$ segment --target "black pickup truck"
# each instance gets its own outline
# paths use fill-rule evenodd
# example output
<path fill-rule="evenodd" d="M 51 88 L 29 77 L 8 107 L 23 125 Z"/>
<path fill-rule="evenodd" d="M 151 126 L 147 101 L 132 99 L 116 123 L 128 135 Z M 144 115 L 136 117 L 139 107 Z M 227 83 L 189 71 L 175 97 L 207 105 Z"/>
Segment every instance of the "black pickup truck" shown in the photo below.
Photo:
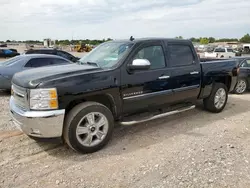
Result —
<path fill-rule="evenodd" d="M 188 40 L 156 38 L 150 39 L 121 40 L 107 42 L 100 45 L 87 55 L 80 59 L 78 63 L 70 65 L 64 65 L 52 68 L 39 68 L 25 71 L 15 74 L 12 80 L 12 95 L 10 101 L 10 112 L 16 125 L 20 127 L 24 133 L 33 138 L 40 137 L 44 138 L 61 137 L 73 149 L 85 153 L 95 152 L 105 146 L 111 138 L 115 122 L 125 125 L 129 125 L 185 111 L 194 108 L 197 100 L 203 100 L 205 109 L 211 112 L 217 113 L 222 111 L 227 103 L 228 93 L 234 89 L 237 81 L 238 69 L 234 60 L 214 61 L 200 63 L 192 43 Z"/>

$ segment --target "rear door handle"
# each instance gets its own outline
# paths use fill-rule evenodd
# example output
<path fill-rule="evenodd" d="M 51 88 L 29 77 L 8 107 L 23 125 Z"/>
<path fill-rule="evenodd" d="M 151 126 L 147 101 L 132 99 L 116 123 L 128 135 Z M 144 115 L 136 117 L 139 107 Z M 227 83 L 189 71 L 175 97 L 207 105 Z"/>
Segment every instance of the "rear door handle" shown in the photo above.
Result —
<path fill-rule="evenodd" d="M 157 79 L 166 79 L 170 78 L 170 76 L 161 76 Z"/>
<path fill-rule="evenodd" d="M 194 71 L 189 73 L 192 75 L 196 74 L 200 74 L 199 73 L 198 71 Z"/>

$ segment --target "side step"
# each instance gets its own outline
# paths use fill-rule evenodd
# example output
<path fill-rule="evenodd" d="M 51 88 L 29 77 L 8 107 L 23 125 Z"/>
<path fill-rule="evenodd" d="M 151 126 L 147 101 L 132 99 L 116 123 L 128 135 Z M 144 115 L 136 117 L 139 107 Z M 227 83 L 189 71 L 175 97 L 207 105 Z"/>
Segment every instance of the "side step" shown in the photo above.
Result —
<path fill-rule="evenodd" d="M 171 111 L 164 113 L 163 113 L 156 115 L 146 118 L 139 120 L 130 121 L 120 122 L 121 125 L 126 125 L 124 126 L 132 125 L 144 122 L 149 121 L 160 118 L 168 116 L 179 113 L 190 110 L 195 108 L 195 105 L 193 105 L 188 107 L 187 107 L 172 111 Z"/>

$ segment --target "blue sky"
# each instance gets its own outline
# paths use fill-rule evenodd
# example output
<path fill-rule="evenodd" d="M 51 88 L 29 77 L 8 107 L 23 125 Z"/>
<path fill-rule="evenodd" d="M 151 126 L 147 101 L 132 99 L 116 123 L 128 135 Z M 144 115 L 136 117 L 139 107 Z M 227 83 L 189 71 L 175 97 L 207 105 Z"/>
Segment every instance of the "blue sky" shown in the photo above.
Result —
<path fill-rule="evenodd" d="M 135 0 L 44 0 L 1 0 L 0 13 L 1 20 L 0 29 L 0 40 L 20 40 L 35 39 L 42 40 L 43 38 L 64 39 L 79 39 L 83 39 L 87 38 L 92 39 L 101 39 L 110 37 L 115 39 L 128 38 L 132 35 L 137 38 L 142 37 L 167 37 L 184 36 L 185 38 L 205 36 L 212 36 L 217 38 L 230 37 L 240 37 L 247 33 L 250 33 L 250 0 Z"/>

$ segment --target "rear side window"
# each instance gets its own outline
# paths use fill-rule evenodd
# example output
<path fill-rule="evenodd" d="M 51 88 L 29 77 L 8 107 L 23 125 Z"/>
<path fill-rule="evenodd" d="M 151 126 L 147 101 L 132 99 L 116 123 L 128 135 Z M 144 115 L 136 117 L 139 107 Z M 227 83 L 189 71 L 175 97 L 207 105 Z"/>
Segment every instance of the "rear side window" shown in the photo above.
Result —
<path fill-rule="evenodd" d="M 228 48 L 227 51 L 228 52 L 233 52 L 233 49 Z"/>
<path fill-rule="evenodd" d="M 193 53 L 190 47 L 191 46 L 185 45 L 181 45 L 169 44 L 168 47 L 169 52 L 170 56 L 170 63 L 172 67 L 179 66 L 183 66 L 190 65 L 194 63 L 194 58 Z"/>
<path fill-rule="evenodd" d="M 51 58 L 35 58 L 30 60 L 26 63 L 25 67 L 40 67 L 52 65 L 67 64 L 69 64 L 69 62 L 63 59 Z"/>
<path fill-rule="evenodd" d="M 25 67 L 34 67 L 32 68 L 38 67 L 47 66 L 51 64 L 53 64 L 53 59 L 49 58 L 35 58 L 30 60 L 26 63 Z"/>

